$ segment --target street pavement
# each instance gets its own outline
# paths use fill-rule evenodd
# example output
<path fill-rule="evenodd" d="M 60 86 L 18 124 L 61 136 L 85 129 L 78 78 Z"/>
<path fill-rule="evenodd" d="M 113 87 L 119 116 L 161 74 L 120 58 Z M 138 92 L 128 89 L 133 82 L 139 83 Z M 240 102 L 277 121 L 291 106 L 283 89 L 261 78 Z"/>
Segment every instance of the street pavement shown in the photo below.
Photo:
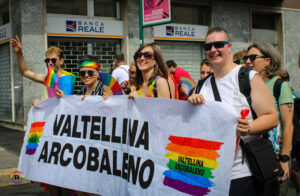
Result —
<path fill-rule="evenodd" d="M 21 184 L 15 184 L 10 180 L 10 176 L 12 172 L 17 170 L 20 151 L 22 146 L 25 132 L 16 130 L 10 129 L 0 126 L 0 196 L 49 196 L 49 193 L 45 192 L 43 188 L 39 186 L 39 183 L 35 182 L 31 182 L 25 179 Z M 296 191 L 294 185 L 290 184 L 287 196 L 296 196 Z"/>
<path fill-rule="evenodd" d="M 0 126 L 0 196 L 49 196 L 50 194 L 44 191 L 43 187 L 40 187 L 39 183 L 33 183 L 28 180 L 24 179 L 24 181 L 20 184 L 14 184 L 10 179 L 11 173 L 17 170 L 19 158 L 20 151 L 22 146 L 25 132 L 6 128 Z"/>

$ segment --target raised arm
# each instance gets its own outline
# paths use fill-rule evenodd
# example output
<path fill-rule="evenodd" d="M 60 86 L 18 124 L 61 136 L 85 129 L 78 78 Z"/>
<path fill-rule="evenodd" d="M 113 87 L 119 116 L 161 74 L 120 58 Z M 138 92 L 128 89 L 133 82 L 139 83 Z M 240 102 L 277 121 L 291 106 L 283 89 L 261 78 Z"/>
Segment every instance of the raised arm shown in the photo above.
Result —
<path fill-rule="evenodd" d="M 16 54 L 17 58 L 17 63 L 19 68 L 20 74 L 36 82 L 43 83 L 45 83 L 44 82 L 46 75 L 44 74 L 37 74 L 29 70 L 27 63 L 25 62 L 22 50 L 22 46 L 21 44 L 18 36 L 16 36 L 16 39 L 11 39 L 10 41 L 10 45 L 13 49 Z"/>

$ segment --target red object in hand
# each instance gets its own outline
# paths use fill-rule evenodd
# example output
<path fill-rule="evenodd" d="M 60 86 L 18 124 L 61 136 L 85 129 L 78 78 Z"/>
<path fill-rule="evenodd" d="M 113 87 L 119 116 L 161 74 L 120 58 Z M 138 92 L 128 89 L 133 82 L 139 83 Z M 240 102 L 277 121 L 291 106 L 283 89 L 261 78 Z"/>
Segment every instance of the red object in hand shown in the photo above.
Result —
<path fill-rule="evenodd" d="M 248 115 L 250 111 L 248 110 L 250 109 L 242 109 L 241 112 L 241 117 L 242 119 L 246 119 L 246 118 Z M 240 135 L 238 135 L 236 139 L 236 146 L 235 151 L 236 153 L 240 140 Z"/>
<path fill-rule="evenodd" d="M 241 117 L 242 119 L 246 119 L 246 117 L 247 117 L 249 113 L 249 109 L 242 109 L 241 112 Z"/>

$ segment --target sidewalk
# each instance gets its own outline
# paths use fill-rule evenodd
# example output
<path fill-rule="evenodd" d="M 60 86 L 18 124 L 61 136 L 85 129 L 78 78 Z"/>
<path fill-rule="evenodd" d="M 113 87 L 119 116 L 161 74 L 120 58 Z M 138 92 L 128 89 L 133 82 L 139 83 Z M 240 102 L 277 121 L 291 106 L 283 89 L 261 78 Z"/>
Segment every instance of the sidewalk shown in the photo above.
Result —
<path fill-rule="evenodd" d="M 49 193 L 44 192 L 43 188 L 39 186 L 39 183 L 32 183 L 25 178 L 21 184 L 15 184 L 11 181 L 10 176 L 12 172 L 17 171 L 19 156 L 22 146 L 25 132 L 23 131 L 15 130 L 7 128 L 0 126 L 0 195 L 7 196 L 20 196 L 24 195 L 29 196 L 49 196 Z"/>
<path fill-rule="evenodd" d="M 0 187 L 3 186 L 9 185 L 10 181 L 10 175 L 12 172 L 17 170 L 18 164 L 18 160 L 23 141 L 24 136 L 25 132 L 19 131 L 14 130 L 3 127 L 0 127 L 0 136 L 1 134 L 0 141 Z"/>

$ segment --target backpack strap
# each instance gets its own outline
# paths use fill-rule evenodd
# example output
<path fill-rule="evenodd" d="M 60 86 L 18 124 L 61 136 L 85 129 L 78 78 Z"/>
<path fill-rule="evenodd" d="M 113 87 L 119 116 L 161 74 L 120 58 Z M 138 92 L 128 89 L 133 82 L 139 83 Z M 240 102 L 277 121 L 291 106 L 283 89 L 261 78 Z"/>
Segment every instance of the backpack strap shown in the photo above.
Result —
<path fill-rule="evenodd" d="M 280 95 L 281 91 L 281 86 L 284 81 L 283 79 L 279 78 L 275 81 L 273 88 L 273 94 L 276 100 L 278 109 L 279 109 L 279 101 L 278 103 Z"/>
<path fill-rule="evenodd" d="M 258 118 L 253 108 L 252 107 L 251 91 L 251 87 L 250 83 L 249 74 L 251 70 L 250 68 L 242 66 L 239 71 L 238 75 L 238 79 L 240 91 L 246 98 L 248 103 L 250 107 L 253 118 L 254 119 Z"/>
<path fill-rule="evenodd" d="M 211 80 L 211 85 L 213 93 L 215 100 L 216 101 L 217 101 L 221 102 L 221 98 L 218 90 L 216 84 L 215 78 L 213 73 L 210 74 L 205 78 L 201 80 L 199 80 L 197 85 L 195 93 L 198 94 L 200 91 L 203 85 L 207 78 L 208 79 L 210 76 Z"/>
<path fill-rule="evenodd" d="M 199 94 L 200 91 L 203 85 L 207 78 L 208 78 L 214 73 L 209 74 L 206 78 L 205 78 L 201 80 L 199 80 L 196 88 L 195 94 Z"/>
<path fill-rule="evenodd" d="M 211 82 L 212 90 L 214 95 L 215 101 L 217 101 L 221 102 L 221 98 L 217 87 L 214 75 L 212 75 L 211 78 Z"/>

